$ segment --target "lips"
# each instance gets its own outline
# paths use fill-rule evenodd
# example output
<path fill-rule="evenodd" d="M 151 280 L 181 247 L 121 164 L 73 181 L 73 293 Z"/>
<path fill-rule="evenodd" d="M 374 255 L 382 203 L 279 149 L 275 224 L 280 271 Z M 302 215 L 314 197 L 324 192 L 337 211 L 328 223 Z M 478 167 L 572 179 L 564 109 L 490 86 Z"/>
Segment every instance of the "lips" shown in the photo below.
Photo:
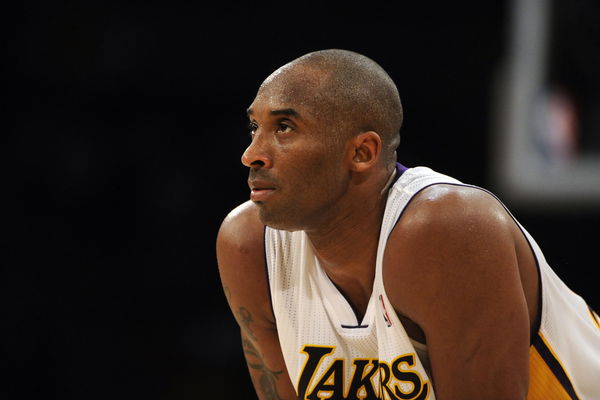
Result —
<path fill-rule="evenodd" d="M 266 200 L 274 191 L 274 189 L 251 189 L 250 199 L 255 202 L 262 202 Z"/>
<path fill-rule="evenodd" d="M 250 187 L 251 191 L 250 195 L 250 199 L 255 202 L 260 202 L 264 201 L 269 198 L 276 189 L 272 183 L 265 181 L 253 180 L 249 180 L 248 183 Z"/>

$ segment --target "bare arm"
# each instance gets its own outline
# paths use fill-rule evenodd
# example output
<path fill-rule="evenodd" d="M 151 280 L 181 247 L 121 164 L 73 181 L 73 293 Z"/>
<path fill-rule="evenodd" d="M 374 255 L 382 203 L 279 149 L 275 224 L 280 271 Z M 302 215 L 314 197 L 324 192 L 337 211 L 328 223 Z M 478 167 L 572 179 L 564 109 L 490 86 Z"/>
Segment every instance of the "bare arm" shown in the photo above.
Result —
<path fill-rule="evenodd" d="M 424 332 L 428 347 L 436 396 L 439 400 L 500 399 L 525 399 L 528 386 L 528 368 L 530 336 L 530 318 L 527 301 L 521 278 L 517 253 L 515 224 L 499 203 L 489 195 L 476 189 L 443 186 L 426 189 L 416 197 L 390 238 L 386 259 L 386 291 L 397 310 L 419 325 Z"/>
<path fill-rule="evenodd" d="M 230 307 L 241 331 L 242 346 L 252 380 L 259 399 L 266 400 L 295 399 L 296 395 L 287 372 L 280 347 L 269 298 L 264 251 L 263 226 L 257 217 L 255 207 L 252 203 L 245 203 L 229 214 L 222 224 L 217 239 L 217 257 L 222 284 Z"/>

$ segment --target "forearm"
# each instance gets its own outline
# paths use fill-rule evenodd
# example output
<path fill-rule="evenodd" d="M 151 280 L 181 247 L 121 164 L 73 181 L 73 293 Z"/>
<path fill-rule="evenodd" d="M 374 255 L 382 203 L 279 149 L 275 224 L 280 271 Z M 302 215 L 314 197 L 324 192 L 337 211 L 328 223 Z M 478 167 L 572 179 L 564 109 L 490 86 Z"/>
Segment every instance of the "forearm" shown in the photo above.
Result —
<path fill-rule="evenodd" d="M 242 331 L 242 346 L 252 381 L 257 394 L 260 400 L 292 400 L 296 398 L 296 394 L 291 385 L 286 369 L 280 365 L 277 367 L 271 368 L 267 363 L 265 355 L 255 343 L 256 337 L 250 337 Z"/>

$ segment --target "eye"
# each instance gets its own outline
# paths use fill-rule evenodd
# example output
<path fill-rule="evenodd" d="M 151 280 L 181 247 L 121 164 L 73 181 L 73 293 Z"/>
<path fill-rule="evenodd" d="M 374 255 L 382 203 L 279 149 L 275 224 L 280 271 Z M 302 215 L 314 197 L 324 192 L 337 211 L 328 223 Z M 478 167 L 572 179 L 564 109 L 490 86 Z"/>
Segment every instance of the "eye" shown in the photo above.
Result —
<path fill-rule="evenodd" d="M 288 133 L 292 131 L 293 129 L 291 126 L 287 124 L 282 122 L 283 123 L 279 123 L 278 126 L 277 133 Z"/>
<path fill-rule="evenodd" d="M 255 122 L 251 122 L 248 124 L 248 128 L 250 137 L 253 137 L 255 133 L 255 132 L 258 128 L 258 126 Z"/>

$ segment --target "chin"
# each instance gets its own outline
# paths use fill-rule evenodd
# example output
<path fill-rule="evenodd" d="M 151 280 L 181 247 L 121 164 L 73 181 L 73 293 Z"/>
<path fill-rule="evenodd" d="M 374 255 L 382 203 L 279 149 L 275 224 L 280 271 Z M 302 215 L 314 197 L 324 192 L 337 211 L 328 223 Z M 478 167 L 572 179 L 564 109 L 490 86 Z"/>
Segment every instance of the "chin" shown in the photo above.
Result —
<path fill-rule="evenodd" d="M 297 231 L 303 230 L 304 226 L 290 218 L 288 213 L 281 213 L 273 212 L 273 210 L 268 210 L 263 206 L 259 206 L 259 216 L 262 223 L 267 226 L 274 229 L 288 231 L 292 232 Z"/>

